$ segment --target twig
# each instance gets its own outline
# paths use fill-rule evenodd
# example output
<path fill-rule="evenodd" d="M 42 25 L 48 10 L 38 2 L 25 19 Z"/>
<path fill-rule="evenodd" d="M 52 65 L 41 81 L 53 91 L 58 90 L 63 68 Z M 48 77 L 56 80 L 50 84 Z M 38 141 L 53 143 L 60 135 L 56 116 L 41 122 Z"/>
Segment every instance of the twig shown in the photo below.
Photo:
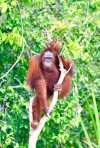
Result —
<path fill-rule="evenodd" d="M 38 53 L 34 52 L 36 51 L 31 50 L 32 54 L 36 55 L 40 53 Z"/>
<path fill-rule="evenodd" d="M 52 40 L 48 30 L 46 29 L 45 29 L 41 32 L 45 33 L 43 34 L 46 35 L 48 39 L 48 42 L 51 42 Z"/>
<path fill-rule="evenodd" d="M 32 54 L 36 55 L 39 54 L 34 51 L 30 49 L 30 48 L 26 42 L 25 45 L 26 43 L 28 57 L 30 58 L 31 56 L 28 51 L 29 49 L 31 53 L 32 51 Z"/>
<path fill-rule="evenodd" d="M 1 87 L 2 83 L 6 82 L 8 80 L 3 79 L 0 84 Z"/>
<path fill-rule="evenodd" d="M 0 78 L 1 79 L 2 79 L 7 76 L 10 72 L 15 66 L 19 61 L 24 51 L 24 47 L 23 34 L 23 26 L 21 14 L 20 7 L 18 3 L 17 1 L 17 4 L 19 9 L 20 15 L 21 25 L 22 39 L 22 50 L 19 56 L 16 61 L 6 73 L 1 77 Z"/>
<path fill-rule="evenodd" d="M 21 88 L 25 89 L 27 91 L 30 89 L 24 85 L 18 85 L 16 86 L 9 86 L 8 89 L 12 89 Z"/>
<path fill-rule="evenodd" d="M 53 97 L 53 98 L 48 111 L 48 116 L 45 115 L 41 118 L 38 128 L 34 130 L 30 127 L 30 131 L 29 144 L 29 148 L 36 148 L 36 144 L 38 139 L 38 137 L 40 133 L 48 119 L 51 111 L 53 110 L 57 102 L 58 95 L 58 91 L 55 91 Z M 61 84 L 65 76 L 69 71 L 71 69 L 71 65 L 67 72 L 66 70 L 65 70 L 63 66 L 63 64 L 60 58 L 59 56 L 59 63 L 61 74 L 58 82 L 56 83 Z M 29 112 L 29 114 L 30 124 L 32 120 L 32 103 L 34 99 L 34 97 L 30 99 Z"/>

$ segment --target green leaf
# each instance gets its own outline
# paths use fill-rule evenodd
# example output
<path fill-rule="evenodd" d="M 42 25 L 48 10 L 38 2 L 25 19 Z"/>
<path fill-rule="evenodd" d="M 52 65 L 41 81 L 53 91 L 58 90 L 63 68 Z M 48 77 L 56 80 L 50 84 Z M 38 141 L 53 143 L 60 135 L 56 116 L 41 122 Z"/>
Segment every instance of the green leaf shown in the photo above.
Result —
<path fill-rule="evenodd" d="M 80 121 L 85 135 L 87 140 L 87 144 L 91 147 L 89 148 L 93 148 L 92 143 L 89 136 L 88 132 L 83 122 L 83 120 L 80 116 Z"/>
<path fill-rule="evenodd" d="M 0 39 L 2 36 L 2 31 L 0 29 Z"/>
<path fill-rule="evenodd" d="M 2 3 L 1 5 L 0 3 L 0 7 L 2 7 L 1 13 L 5 13 L 6 12 L 8 7 L 6 3 Z"/>
<path fill-rule="evenodd" d="M 12 1 L 11 4 L 12 6 L 16 6 L 16 1 Z"/>
<path fill-rule="evenodd" d="M 6 40 L 7 39 L 7 35 L 8 34 L 4 33 L 2 35 L 2 42 Z"/>
<path fill-rule="evenodd" d="M 13 40 L 9 40 L 10 45 L 13 45 Z"/>
<path fill-rule="evenodd" d="M 99 148 L 100 146 L 100 125 L 99 114 L 96 101 L 94 91 L 92 90 L 93 103 L 94 107 L 95 118 L 96 122 L 97 129 L 98 143 Z"/>

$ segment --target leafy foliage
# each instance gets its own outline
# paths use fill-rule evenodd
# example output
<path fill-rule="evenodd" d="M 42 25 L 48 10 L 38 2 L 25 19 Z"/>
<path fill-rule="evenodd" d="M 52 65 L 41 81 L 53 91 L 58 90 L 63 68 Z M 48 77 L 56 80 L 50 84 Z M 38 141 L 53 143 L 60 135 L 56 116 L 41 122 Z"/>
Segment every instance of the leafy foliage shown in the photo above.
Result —
<path fill-rule="evenodd" d="M 28 115 L 28 102 L 30 97 L 32 93 L 26 89 L 26 77 L 28 66 L 29 57 L 27 56 L 32 54 L 32 51 L 39 53 L 45 48 L 45 43 L 46 39 L 41 31 L 46 28 L 50 30 L 51 38 L 58 38 L 61 42 L 63 46 L 61 53 L 67 58 L 72 58 L 75 63 L 77 68 L 77 72 L 76 76 L 73 81 L 73 87 L 71 95 L 67 99 L 59 100 L 56 108 L 54 113 L 44 128 L 40 136 L 38 141 L 37 148 L 42 147 L 50 148 L 57 147 L 65 148 L 76 147 L 100 147 L 100 140 L 99 142 L 100 135 L 100 128 L 99 113 L 100 109 L 99 90 L 99 70 L 100 66 L 99 63 L 100 51 L 99 53 L 100 39 L 99 35 L 100 33 L 100 23 L 99 14 L 100 4 L 99 0 L 92 0 L 88 1 L 84 0 L 68 0 L 70 1 L 63 0 L 59 0 L 55 1 L 51 0 L 47 1 L 35 0 L 36 1 L 28 0 L 17 0 L 0 0 L 0 63 L 0 77 L 2 77 L 10 68 L 15 62 L 18 58 L 22 50 L 22 23 L 23 25 L 23 29 L 24 43 L 25 47 L 24 52 L 19 61 L 6 77 L 0 80 L 0 105 L 1 113 L 0 117 L 1 139 L 1 147 L 6 148 L 10 147 L 18 148 L 23 147 L 27 147 L 28 143 L 29 132 Z"/>

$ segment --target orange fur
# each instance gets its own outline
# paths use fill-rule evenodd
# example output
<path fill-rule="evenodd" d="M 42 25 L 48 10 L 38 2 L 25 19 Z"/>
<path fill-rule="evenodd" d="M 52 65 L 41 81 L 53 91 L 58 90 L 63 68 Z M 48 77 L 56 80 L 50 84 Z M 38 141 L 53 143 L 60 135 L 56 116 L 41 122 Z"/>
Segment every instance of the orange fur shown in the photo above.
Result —
<path fill-rule="evenodd" d="M 38 123 L 40 119 L 40 115 L 43 110 L 46 113 L 48 110 L 49 105 L 48 102 L 48 98 L 52 96 L 53 94 L 54 85 L 56 84 L 59 78 L 60 74 L 59 67 L 59 63 L 58 58 L 56 54 L 59 54 L 54 52 L 54 60 L 55 62 L 53 64 L 52 70 L 53 71 L 49 72 L 43 69 L 42 64 L 42 58 L 45 52 L 49 50 L 52 52 L 53 52 L 50 48 L 46 48 L 40 55 L 36 55 L 32 57 L 31 57 L 29 65 L 28 73 L 27 78 L 27 84 L 31 87 L 32 91 L 34 88 L 36 91 L 36 96 L 34 100 L 32 105 L 33 113 L 32 112 L 33 116 L 32 127 L 36 128 L 35 127 L 39 126 L 35 124 Z M 73 67 L 72 67 L 68 74 L 65 77 L 61 85 L 61 89 L 59 91 L 59 97 L 62 98 L 69 95 L 71 90 L 72 71 L 72 69 Z M 60 56 L 61 58 L 65 69 L 68 70 L 71 64 L 73 64 L 74 63 L 70 60 L 66 61 L 64 57 L 62 56 Z"/>

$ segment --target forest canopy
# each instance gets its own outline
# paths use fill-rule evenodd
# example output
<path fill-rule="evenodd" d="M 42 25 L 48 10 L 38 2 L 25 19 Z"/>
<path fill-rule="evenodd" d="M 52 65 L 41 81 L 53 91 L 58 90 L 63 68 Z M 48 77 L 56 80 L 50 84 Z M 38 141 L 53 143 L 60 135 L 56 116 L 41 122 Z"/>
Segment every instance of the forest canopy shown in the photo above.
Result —
<path fill-rule="evenodd" d="M 42 32 L 45 28 L 49 30 L 50 35 L 53 39 L 57 39 L 61 42 L 62 46 L 61 54 L 67 59 L 71 58 L 76 65 L 77 73 L 73 80 L 73 87 L 70 95 L 67 99 L 59 100 L 58 101 L 56 106 L 54 112 L 45 126 L 38 139 L 37 148 L 43 147 L 44 148 L 54 148 L 59 147 L 63 148 L 84 147 L 98 148 L 100 145 L 100 119 L 99 121 L 100 111 L 99 89 L 100 81 L 99 76 L 100 66 L 99 62 L 100 54 L 99 50 L 100 46 L 100 1 L 98 0 L 48 0 L 50 1 L 44 0 L 45 1 L 37 0 L 1 0 L 0 3 L 0 112 L 0 130 L 1 128 L 0 137 L 0 147 L 5 148 L 24 148 L 28 146 L 29 130 L 29 120 L 28 113 L 29 115 L 28 104 L 29 100 L 32 95 L 31 91 L 27 89 L 26 82 L 26 76 L 28 68 L 29 60 L 30 56 L 41 53 L 42 50 L 46 47 L 45 43 L 47 39 Z"/>

